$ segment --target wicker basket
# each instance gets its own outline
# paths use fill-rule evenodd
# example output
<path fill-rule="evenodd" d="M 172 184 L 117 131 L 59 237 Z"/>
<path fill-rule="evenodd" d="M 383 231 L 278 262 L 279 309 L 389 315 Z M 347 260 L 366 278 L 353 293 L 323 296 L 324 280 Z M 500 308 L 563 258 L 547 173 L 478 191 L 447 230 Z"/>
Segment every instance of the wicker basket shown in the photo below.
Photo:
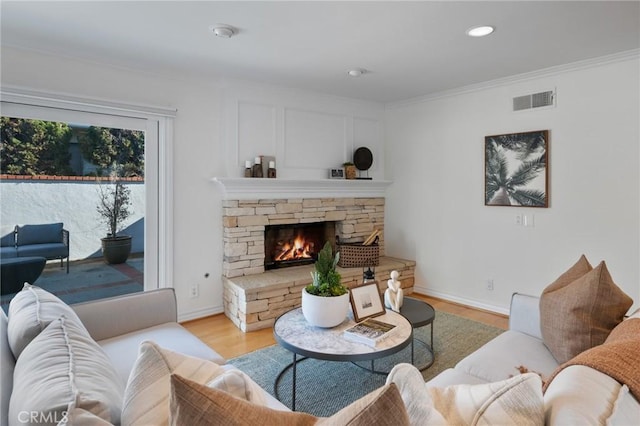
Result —
<path fill-rule="evenodd" d="M 379 248 L 378 244 L 363 246 L 362 243 L 351 243 L 347 244 L 337 244 L 337 249 L 340 253 L 338 264 L 337 266 L 349 268 L 356 267 L 375 266 L 379 266 Z"/>

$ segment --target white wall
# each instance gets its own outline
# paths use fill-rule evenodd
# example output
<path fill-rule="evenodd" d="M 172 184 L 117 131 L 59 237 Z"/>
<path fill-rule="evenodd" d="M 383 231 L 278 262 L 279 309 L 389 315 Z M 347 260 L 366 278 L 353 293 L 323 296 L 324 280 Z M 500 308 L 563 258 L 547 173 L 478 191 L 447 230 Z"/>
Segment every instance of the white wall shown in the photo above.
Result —
<path fill-rule="evenodd" d="M 73 96 L 102 99 L 117 102 L 178 108 L 174 124 L 173 174 L 174 195 L 174 249 L 173 282 L 178 299 L 178 309 L 181 320 L 222 312 L 222 218 L 221 195 L 211 177 L 239 177 L 246 155 L 262 154 L 271 155 L 261 138 L 275 143 L 279 176 L 293 178 L 325 177 L 326 169 L 338 166 L 351 147 L 363 144 L 370 139 L 375 142 L 374 153 L 381 153 L 375 174 L 381 175 L 383 168 L 382 121 L 384 112 L 382 105 L 327 96 L 308 92 L 237 82 L 224 82 L 213 79 L 207 82 L 183 81 L 80 61 L 2 47 L 2 69 L 1 82 L 3 86 L 15 86 L 38 91 L 58 92 Z M 312 118 L 311 123 L 332 137 L 339 135 L 341 141 L 323 140 L 312 132 L 306 140 L 298 134 L 286 135 L 285 130 L 299 131 L 303 122 L 289 119 L 290 126 L 286 126 L 286 111 L 305 111 Z M 262 133 L 250 126 L 252 120 L 262 126 L 273 126 L 276 136 Z M 334 158 L 326 154 L 336 147 L 330 144 L 342 147 L 346 151 Z M 199 297 L 194 299 L 188 296 L 192 284 L 199 285 Z M 319 152 L 322 158 L 315 158 L 309 163 L 308 152 Z M 274 111 L 275 117 L 269 121 L 263 111 Z M 328 124 L 322 117 L 340 117 Z M 305 167 L 314 169 L 309 175 Z"/>
<path fill-rule="evenodd" d="M 615 282 L 638 303 L 640 299 L 639 253 L 639 148 L 640 132 L 639 61 L 636 57 L 627 60 L 552 74 L 459 94 L 389 106 L 385 115 L 387 179 L 394 182 L 387 192 L 386 235 L 387 253 L 417 260 L 416 287 L 418 291 L 506 313 L 512 291 L 537 295 L 584 253 L 594 266 L 604 259 Z M 550 130 L 549 156 L 550 178 L 549 186 L 550 208 L 484 207 L 484 136 L 545 129 Z M 511 112 L 511 98 L 556 88 L 558 105 L 554 108 L 516 112 Z M 534 228 L 515 226 L 515 214 L 534 215 Z M 494 279 L 494 291 L 485 290 L 487 279 Z"/>

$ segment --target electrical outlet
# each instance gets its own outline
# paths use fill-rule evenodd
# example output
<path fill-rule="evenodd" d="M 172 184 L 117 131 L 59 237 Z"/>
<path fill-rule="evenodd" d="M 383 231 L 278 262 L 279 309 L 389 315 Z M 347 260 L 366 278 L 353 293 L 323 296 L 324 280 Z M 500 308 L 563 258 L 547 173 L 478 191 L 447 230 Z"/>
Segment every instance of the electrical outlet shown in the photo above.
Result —
<path fill-rule="evenodd" d="M 192 285 L 190 289 L 190 296 L 191 298 L 195 298 L 199 297 L 199 287 L 197 283 Z"/>
<path fill-rule="evenodd" d="M 494 289 L 494 280 L 492 279 L 488 279 L 486 282 L 486 290 L 489 291 L 493 291 Z"/>
<path fill-rule="evenodd" d="M 521 214 L 516 214 L 515 219 L 515 225 L 518 226 L 522 226 L 523 224 L 523 215 Z"/>

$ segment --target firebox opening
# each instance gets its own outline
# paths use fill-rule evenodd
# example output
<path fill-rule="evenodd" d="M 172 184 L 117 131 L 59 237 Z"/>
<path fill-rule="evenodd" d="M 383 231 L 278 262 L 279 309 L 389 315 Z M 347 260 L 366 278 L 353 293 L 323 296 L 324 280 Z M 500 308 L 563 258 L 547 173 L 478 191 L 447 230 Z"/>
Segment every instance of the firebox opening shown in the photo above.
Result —
<path fill-rule="evenodd" d="M 316 222 L 314 223 L 275 225 L 265 226 L 265 258 L 264 265 L 266 270 L 284 267 L 302 265 L 315 262 L 319 253 L 326 241 L 331 241 L 334 245 L 335 235 L 335 222 Z"/>

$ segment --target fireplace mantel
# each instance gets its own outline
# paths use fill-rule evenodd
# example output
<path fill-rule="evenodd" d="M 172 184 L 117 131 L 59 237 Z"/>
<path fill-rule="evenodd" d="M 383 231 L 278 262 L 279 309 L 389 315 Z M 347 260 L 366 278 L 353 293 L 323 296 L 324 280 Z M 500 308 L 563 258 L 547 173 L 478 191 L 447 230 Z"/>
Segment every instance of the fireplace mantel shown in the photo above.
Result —
<path fill-rule="evenodd" d="M 393 182 L 380 180 L 355 180 L 337 179 L 303 180 L 256 178 L 225 178 L 215 177 L 211 180 L 218 184 L 223 189 L 223 198 L 237 200 L 262 199 L 328 197 L 332 198 L 351 197 L 384 197 L 386 189 Z"/>

